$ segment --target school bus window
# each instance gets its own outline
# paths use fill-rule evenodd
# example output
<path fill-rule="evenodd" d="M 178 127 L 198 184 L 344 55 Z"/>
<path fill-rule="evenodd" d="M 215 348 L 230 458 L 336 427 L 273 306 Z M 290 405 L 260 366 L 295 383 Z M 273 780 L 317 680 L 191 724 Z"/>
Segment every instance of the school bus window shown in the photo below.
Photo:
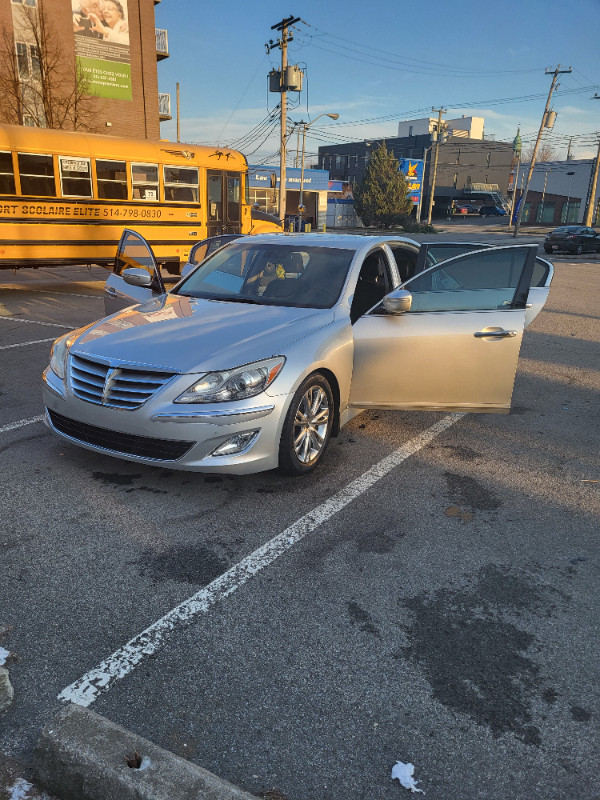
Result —
<path fill-rule="evenodd" d="M 133 199 L 138 199 L 150 201 L 158 201 L 159 197 L 158 172 L 158 165 L 154 164 L 131 164 L 132 178 L 132 189 Z"/>
<path fill-rule="evenodd" d="M 96 168 L 98 192 L 98 197 L 102 199 L 108 199 L 127 200 L 127 195 L 126 161 L 119 161 L 96 160 Z"/>
<path fill-rule="evenodd" d="M 61 184 L 62 196 L 92 197 L 91 168 L 89 159 L 81 158 L 59 157 Z"/>
<path fill-rule="evenodd" d="M 30 195 L 56 197 L 54 174 L 53 160 L 51 155 L 42 155 L 18 153 L 18 162 L 21 184 L 21 193 L 24 195 Z"/>
<path fill-rule="evenodd" d="M 0 194 L 15 194 L 15 183 L 13 166 L 12 161 L 12 157 L 10 152 L 0 152 Z"/>
<path fill-rule="evenodd" d="M 184 168 L 172 166 L 164 166 L 164 192 L 166 201 L 194 202 L 198 203 L 199 168 L 189 167 Z"/>

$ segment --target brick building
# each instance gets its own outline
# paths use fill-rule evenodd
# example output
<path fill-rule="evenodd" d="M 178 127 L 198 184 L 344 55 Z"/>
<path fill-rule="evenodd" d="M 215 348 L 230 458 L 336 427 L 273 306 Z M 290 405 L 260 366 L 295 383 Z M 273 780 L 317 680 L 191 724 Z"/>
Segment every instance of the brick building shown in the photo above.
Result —
<path fill-rule="evenodd" d="M 159 95 L 157 62 L 168 56 L 167 31 L 155 29 L 154 6 L 162 0 L 0 0 L 0 76 L 4 97 L 0 109 L 0 122 L 45 127 L 49 122 L 40 99 L 42 51 L 47 40 L 47 51 L 60 52 L 59 73 L 68 76 L 54 91 L 64 97 L 67 89 L 76 86 L 76 68 L 82 76 L 86 95 L 94 99 L 87 101 L 88 118 L 84 127 L 103 134 L 158 140 L 160 136 L 159 122 L 170 118 L 170 95 Z M 11 80 L 29 102 L 16 109 L 6 102 L 7 96 L 20 93 L 11 91 Z M 82 128 L 67 121 L 60 125 L 50 120 L 53 127 Z"/>

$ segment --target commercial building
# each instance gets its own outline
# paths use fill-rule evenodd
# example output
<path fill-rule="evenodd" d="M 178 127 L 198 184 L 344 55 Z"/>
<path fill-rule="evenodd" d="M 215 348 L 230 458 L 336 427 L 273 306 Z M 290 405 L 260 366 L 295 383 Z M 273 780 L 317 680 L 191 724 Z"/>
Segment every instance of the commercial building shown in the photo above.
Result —
<path fill-rule="evenodd" d="M 304 221 L 313 227 L 325 225 L 327 217 L 327 203 L 329 187 L 329 175 L 327 171 L 316 169 L 305 169 L 303 179 L 302 203 L 306 208 L 303 215 Z M 257 166 L 249 165 L 249 182 L 250 202 L 257 204 L 260 210 L 279 217 L 278 207 L 279 201 L 280 169 L 274 166 Z M 300 186 L 302 169 L 287 167 L 286 172 L 286 228 L 290 221 L 296 222 L 299 214 L 298 207 L 300 203 Z"/>
<path fill-rule="evenodd" d="M 0 0 L 0 27 L 4 34 L 0 42 L 0 83 L 4 100 L 0 107 L 0 121 L 14 124 L 85 129 L 104 134 L 156 140 L 160 138 L 160 120 L 171 119 L 169 94 L 158 94 L 157 62 L 168 56 L 167 31 L 155 28 L 155 5 L 162 0 L 10 0 Z M 45 59 L 56 62 L 53 73 L 43 82 Z"/>
<path fill-rule="evenodd" d="M 554 227 L 563 224 L 583 224 L 590 192 L 595 162 L 594 158 L 573 160 L 540 162 L 535 165 L 528 192 L 522 218 L 523 224 L 543 224 Z M 597 182 L 592 215 L 592 225 L 600 225 L 600 182 Z M 521 164 L 516 181 L 517 191 L 517 200 L 522 192 L 530 164 Z"/>
<path fill-rule="evenodd" d="M 459 119 L 445 121 L 439 148 L 433 212 L 433 217 L 446 217 L 453 203 L 463 202 L 503 204 L 506 198 L 513 151 L 512 143 L 483 138 L 483 117 L 464 117 Z M 399 123 L 399 137 L 373 139 L 319 147 L 319 168 L 329 171 L 331 179 L 352 183 L 362 180 L 371 153 L 383 142 L 399 161 L 403 159 L 426 159 L 423 187 L 423 207 L 427 209 L 432 181 L 432 166 L 437 135 L 437 118 L 432 117 Z"/>

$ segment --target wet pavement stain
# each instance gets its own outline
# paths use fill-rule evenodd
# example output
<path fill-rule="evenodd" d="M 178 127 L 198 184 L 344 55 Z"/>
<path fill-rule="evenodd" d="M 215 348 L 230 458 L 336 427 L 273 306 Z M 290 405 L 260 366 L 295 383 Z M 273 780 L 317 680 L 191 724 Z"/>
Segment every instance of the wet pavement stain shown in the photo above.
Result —
<path fill-rule="evenodd" d="M 139 561 L 140 573 L 144 576 L 148 576 L 156 580 L 172 580 L 196 585 L 201 587 L 207 585 L 227 570 L 228 565 L 226 560 L 217 555 L 207 547 L 199 546 L 184 545 L 179 547 L 173 547 L 161 552 L 148 550 L 143 553 Z"/>
<path fill-rule="evenodd" d="M 458 506 L 468 506 L 473 509 L 477 509 L 483 511 L 493 511 L 499 508 L 502 504 L 499 498 L 473 478 L 455 473 L 445 472 L 444 476 L 446 480 L 448 488 L 448 494 L 451 500 Z"/>
<path fill-rule="evenodd" d="M 347 605 L 351 623 L 359 626 L 360 630 L 374 635 L 380 637 L 381 635 L 377 627 L 373 623 L 370 615 L 355 602 L 351 601 Z"/>
<path fill-rule="evenodd" d="M 147 486 L 140 486 L 138 487 L 132 487 L 125 490 L 126 493 L 130 493 L 140 491 L 157 494 L 168 494 L 169 491 Z"/>
<path fill-rule="evenodd" d="M 395 546 L 398 540 L 404 536 L 404 534 L 385 528 L 381 530 L 362 530 L 356 541 L 358 551 L 361 553 L 370 553 L 381 554 L 391 552 Z"/>
<path fill-rule="evenodd" d="M 448 445 L 443 445 L 438 449 L 446 450 L 450 456 L 463 461 L 472 461 L 482 456 L 481 454 L 467 447 Z"/>
<path fill-rule="evenodd" d="M 489 728 L 495 737 L 510 732 L 527 745 L 541 745 L 541 732 L 533 723 L 531 706 L 542 690 L 538 666 L 528 655 L 539 643 L 533 635 L 520 629 L 504 616 L 526 609 L 534 612 L 544 605 L 544 592 L 523 577 L 495 565 L 489 565 L 480 571 L 477 582 L 473 586 L 456 590 L 442 588 L 433 595 L 422 594 L 404 601 L 403 605 L 414 614 L 414 623 L 407 629 L 410 645 L 399 654 L 421 666 L 437 700 L 444 705 L 468 716 L 479 725 Z M 554 702 L 553 689 L 544 693 L 546 702 Z"/>
<path fill-rule="evenodd" d="M 591 713 L 585 709 L 579 706 L 571 705 L 570 709 L 571 715 L 574 720 L 578 722 L 588 722 L 591 718 Z"/>
<path fill-rule="evenodd" d="M 132 474 L 110 473 L 94 471 L 91 476 L 96 480 L 99 480 L 108 485 L 123 486 L 131 486 L 134 480 L 141 478 L 142 474 Z"/>

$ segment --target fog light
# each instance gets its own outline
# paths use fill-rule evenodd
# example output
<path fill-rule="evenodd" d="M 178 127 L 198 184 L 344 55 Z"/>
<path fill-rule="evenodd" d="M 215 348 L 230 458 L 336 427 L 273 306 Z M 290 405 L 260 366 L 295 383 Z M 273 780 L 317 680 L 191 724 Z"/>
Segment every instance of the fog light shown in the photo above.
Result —
<path fill-rule="evenodd" d="M 240 453 L 248 448 L 253 444 L 257 437 L 259 432 L 258 430 L 255 430 L 237 434 L 231 437 L 222 443 L 214 450 L 209 454 L 212 456 L 226 456 Z"/>

